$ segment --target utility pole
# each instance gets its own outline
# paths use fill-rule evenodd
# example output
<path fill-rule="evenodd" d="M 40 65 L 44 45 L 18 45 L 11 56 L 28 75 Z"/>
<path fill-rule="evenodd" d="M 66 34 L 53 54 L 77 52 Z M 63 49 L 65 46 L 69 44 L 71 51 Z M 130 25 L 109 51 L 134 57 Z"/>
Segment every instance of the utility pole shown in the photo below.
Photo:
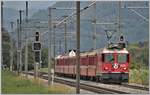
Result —
<path fill-rule="evenodd" d="M 59 46 L 58 44 L 59 48 L 59 54 L 61 54 L 61 40 L 59 40 Z"/>
<path fill-rule="evenodd" d="M 64 27 L 65 33 L 64 33 L 65 45 L 64 44 L 65 48 L 65 55 L 67 52 L 67 26 L 66 17 L 68 16 L 64 15 L 66 16 L 63 16 L 65 20 L 64 21 Z"/>
<path fill-rule="evenodd" d="M 20 72 L 22 72 L 22 32 L 21 34 L 22 30 L 22 12 L 24 11 L 20 10 L 19 11 L 20 20 L 19 27 L 19 33 L 20 31 L 19 35 L 20 33 L 19 38 L 19 44 L 20 56 Z"/>
<path fill-rule="evenodd" d="M 118 32 L 119 36 L 118 34 L 119 41 L 120 39 L 121 34 L 122 36 L 121 27 L 121 20 L 120 22 L 121 16 L 121 1 L 117 1 L 119 2 L 118 7 Z"/>
<path fill-rule="evenodd" d="M 48 20 L 49 26 L 49 32 L 48 45 L 48 84 L 49 86 L 52 82 L 50 81 L 52 80 L 51 77 L 51 33 L 52 27 L 51 23 L 52 25 L 51 16 L 51 8 L 50 6 L 48 10 L 49 12 L 49 22 Z"/>
<path fill-rule="evenodd" d="M 26 38 L 25 36 L 25 45 L 26 43 L 25 48 L 25 67 L 26 79 L 28 77 L 28 73 L 27 75 L 28 71 L 28 43 L 27 34 L 27 30 L 25 33 Z M 28 1 L 26 1 L 26 24 L 28 24 Z"/>
<path fill-rule="evenodd" d="M 17 19 L 17 34 L 18 38 L 17 36 L 18 39 L 17 40 L 18 44 L 17 49 L 17 71 L 19 76 L 19 71 L 20 63 L 19 65 L 20 61 L 19 63 L 20 59 L 20 55 L 19 44 L 20 43 L 19 38 L 20 33 L 19 30 L 19 19 Z"/>
<path fill-rule="evenodd" d="M 94 3 L 93 8 L 94 9 L 93 13 L 94 11 L 93 16 L 94 14 L 93 19 L 93 48 L 95 51 L 96 47 L 96 3 Z"/>
<path fill-rule="evenodd" d="M 13 71 L 13 40 L 10 36 L 11 39 L 10 40 L 11 49 L 10 50 L 10 57 L 11 55 L 10 62 L 10 71 Z M 13 32 L 13 26 L 14 22 L 10 22 L 11 26 L 12 34 Z"/>
<path fill-rule="evenodd" d="M 54 60 L 53 61 L 54 65 L 54 69 L 53 69 L 55 73 L 55 37 L 56 39 L 55 35 L 56 37 L 55 33 L 55 29 L 56 27 L 54 23 L 53 30 L 53 40 L 54 46 L 53 47 L 53 51 L 54 55 L 53 53 L 54 57 L 53 55 Z"/>
<path fill-rule="evenodd" d="M 2 33 L 4 29 L 3 28 L 3 1 L 1 1 L 1 32 L 2 30 L 1 34 Z M 1 54 L 1 59 L 2 61 L 1 60 L 2 64 L 1 64 L 3 67 L 3 54 L 1 52 L 2 56 Z"/>
<path fill-rule="evenodd" d="M 76 23 L 76 27 L 77 31 L 76 32 L 77 46 L 76 59 L 76 94 L 80 94 L 80 1 L 76 1 L 76 14 L 77 14 L 76 18 L 77 22 Z"/>
<path fill-rule="evenodd" d="M 2 28 L 4 28 L 3 25 L 3 6 L 4 4 L 2 0 L 1 3 L 1 31 L 5 30 Z"/>

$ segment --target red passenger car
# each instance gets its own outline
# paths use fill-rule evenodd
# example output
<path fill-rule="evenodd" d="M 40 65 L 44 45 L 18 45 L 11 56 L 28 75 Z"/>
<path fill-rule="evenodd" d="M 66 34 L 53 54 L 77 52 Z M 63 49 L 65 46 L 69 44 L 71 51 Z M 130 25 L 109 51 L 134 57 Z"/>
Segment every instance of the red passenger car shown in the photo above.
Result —
<path fill-rule="evenodd" d="M 129 57 L 129 52 L 125 49 L 127 48 L 120 48 L 122 49 L 114 48 L 103 48 L 105 49 L 94 50 L 90 52 L 81 53 L 80 56 L 80 74 L 81 78 L 93 79 L 101 81 L 111 81 L 124 82 L 128 82 L 129 74 L 129 64 L 130 62 Z M 60 55 L 62 56 L 58 55 L 60 56 L 56 57 L 55 72 L 57 75 L 72 76 L 72 77 L 76 75 L 76 57 L 74 54 L 73 56 L 69 55 L 64 55 L 66 56 Z"/>

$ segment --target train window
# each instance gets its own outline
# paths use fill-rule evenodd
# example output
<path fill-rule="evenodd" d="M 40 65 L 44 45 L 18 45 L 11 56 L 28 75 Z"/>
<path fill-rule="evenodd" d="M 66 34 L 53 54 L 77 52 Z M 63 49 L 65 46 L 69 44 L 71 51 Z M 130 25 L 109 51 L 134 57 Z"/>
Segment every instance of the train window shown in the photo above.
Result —
<path fill-rule="evenodd" d="M 118 63 L 123 63 L 127 62 L 127 54 L 118 54 Z"/>
<path fill-rule="evenodd" d="M 94 65 L 94 57 L 89 57 L 89 65 Z"/>
<path fill-rule="evenodd" d="M 113 63 L 114 61 L 114 55 L 112 54 L 105 54 L 104 62 L 105 61 L 107 63 Z"/>
<path fill-rule="evenodd" d="M 127 54 L 127 61 L 129 64 L 129 54 Z"/>
<path fill-rule="evenodd" d="M 103 53 L 102 56 L 102 62 L 104 62 L 104 58 L 105 58 Z"/>

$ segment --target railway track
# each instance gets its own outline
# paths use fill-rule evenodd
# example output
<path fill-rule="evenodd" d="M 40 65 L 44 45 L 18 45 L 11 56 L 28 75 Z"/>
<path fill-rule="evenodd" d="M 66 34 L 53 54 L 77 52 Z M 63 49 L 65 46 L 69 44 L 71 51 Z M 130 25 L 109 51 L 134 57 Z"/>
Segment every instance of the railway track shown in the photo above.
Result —
<path fill-rule="evenodd" d="M 142 90 L 149 91 L 149 88 L 145 86 L 132 85 L 132 84 L 123 83 L 122 85 L 121 83 L 121 86 L 129 88 L 138 89 Z M 40 72 L 40 76 L 44 75 L 42 74 L 48 74 L 44 72 Z"/>
<path fill-rule="evenodd" d="M 128 93 L 121 91 L 109 89 L 96 86 L 93 86 L 89 84 L 80 83 L 80 88 L 83 89 L 97 93 L 104 94 L 128 94 Z M 61 83 L 69 85 L 75 87 L 76 85 L 75 86 L 76 82 L 72 81 L 65 80 L 63 79 L 55 78 L 55 81 Z"/>
<path fill-rule="evenodd" d="M 129 93 L 122 91 L 110 89 L 96 86 L 90 85 L 91 84 L 80 83 L 80 88 L 86 90 L 96 93 L 105 94 L 129 94 Z M 56 77 L 55 77 L 54 81 L 60 83 L 68 85 L 75 87 L 76 86 L 76 82 L 75 81 L 71 81 Z M 40 77 L 44 79 L 48 80 L 48 78 L 47 73 L 40 73 L 39 76 Z M 33 76 L 33 73 L 27 73 L 29 74 Z M 46 76 L 43 76 L 44 75 Z"/>
<path fill-rule="evenodd" d="M 139 86 L 128 84 L 122 84 L 122 86 L 130 88 L 139 89 L 147 91 L 149 91 L 149 88 L 144 86 Z"/>

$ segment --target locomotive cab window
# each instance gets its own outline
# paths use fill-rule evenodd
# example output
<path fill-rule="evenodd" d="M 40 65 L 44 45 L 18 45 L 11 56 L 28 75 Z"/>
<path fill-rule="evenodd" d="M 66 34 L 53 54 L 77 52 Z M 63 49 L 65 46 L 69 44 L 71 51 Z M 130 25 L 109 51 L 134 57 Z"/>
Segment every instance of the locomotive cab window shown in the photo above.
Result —
<path fill-rule="evenodd" d="M 102 61 L 108 63 L 113 63 L 114 61 L 114 55 L 112 54 L 102 54 Z"/>
<path fill-rule="evenodd" d="M 128 54 L 118 54 L 118 63 L 124 63 L 128 62 L 129 56 L 128 58 Z"/>

